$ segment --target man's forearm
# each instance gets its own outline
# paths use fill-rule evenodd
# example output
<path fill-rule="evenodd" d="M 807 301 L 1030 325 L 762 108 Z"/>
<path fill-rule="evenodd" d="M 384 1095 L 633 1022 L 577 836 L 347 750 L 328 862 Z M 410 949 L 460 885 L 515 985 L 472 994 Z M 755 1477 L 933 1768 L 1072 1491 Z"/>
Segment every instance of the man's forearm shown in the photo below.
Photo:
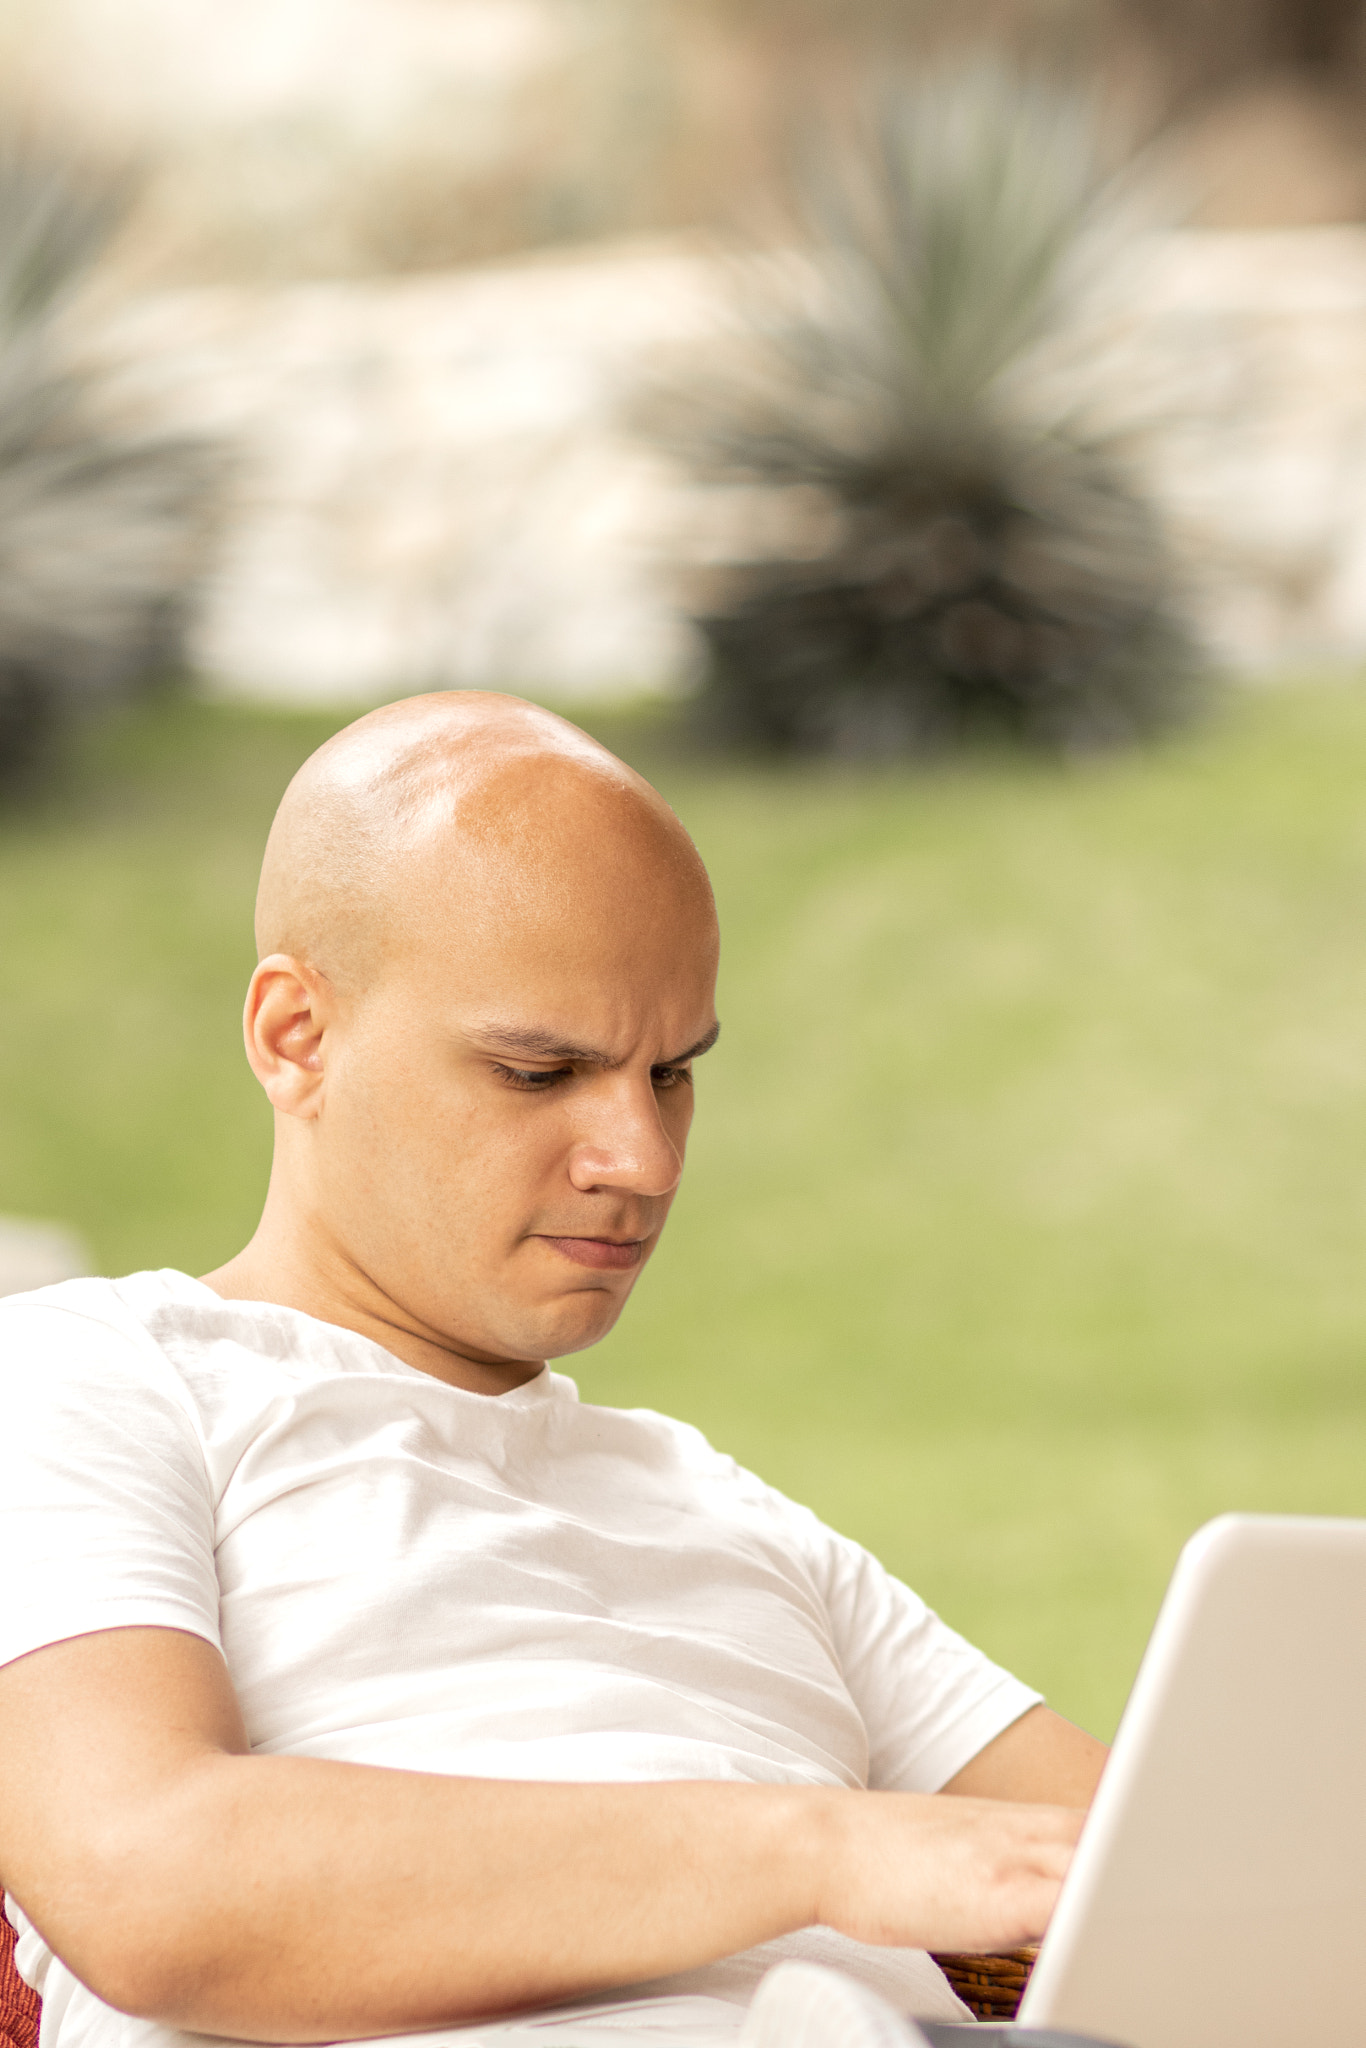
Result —
<path fill-rule="evenodd" d="M 449 1778 L 302 1759 L 211 1757 L 139 1817 L 84 1907 L 35 1899 L 32 1911 L 59 1952 L 113 2004 L 199 2031 L 304 2041 L 392 2032 L 548 2000 L 687 1967 L 758 1942 L 817 1918 L 814 1879 L 827 1794 L 692 1783 L 642 1786 L 529 1784 Z"/>

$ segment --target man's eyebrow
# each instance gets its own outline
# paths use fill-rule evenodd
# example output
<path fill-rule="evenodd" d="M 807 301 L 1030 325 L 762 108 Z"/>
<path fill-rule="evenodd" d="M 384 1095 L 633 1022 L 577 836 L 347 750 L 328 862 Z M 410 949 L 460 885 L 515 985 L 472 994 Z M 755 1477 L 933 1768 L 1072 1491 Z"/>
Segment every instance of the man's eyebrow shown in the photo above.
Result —
<path fill-rule="evenodd" d="M 602 1050 L 566 1043 L 549 1033 L 530 1028 L 518 1028 L 490 1021 L 473 1025 L 469 1035 L 491 1049 L 515 1057 L 578 1063 L 609 1069 L 620 1063 Z M 704 1054 L 716 1044 L 721 1028 L 718 1022 L 690 1048 L 655 1064 L 672 1066 L 684 1064 Z"/>
<path fill-rule="evenodd" d="M 718 1020 L 704 1036 L 686 1051 L 680 1054 L 675 1059 L 662 1063 L 672 1065 L 685 1063 L 703 1055 L 714 1047 L 720 1035 L 721 1026 Z"/>

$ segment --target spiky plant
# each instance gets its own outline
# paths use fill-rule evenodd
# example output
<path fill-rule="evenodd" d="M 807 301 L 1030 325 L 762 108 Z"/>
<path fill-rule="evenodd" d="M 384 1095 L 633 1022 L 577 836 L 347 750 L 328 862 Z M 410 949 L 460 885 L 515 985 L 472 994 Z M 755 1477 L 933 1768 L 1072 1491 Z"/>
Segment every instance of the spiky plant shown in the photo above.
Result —
<path fill-rule="evenodd" d="M 126 211 L 132 187 L 127 177 L 98 177 L 21 131 L 0 132 L 0 779 L 27 769 L 64 710 L 80 700 L 127 689 L 175 664 L 186 604 L 201 558 L 215 469 L 213 453 L 204 443 L 148 430 L 121 418 L 99 373 L 77 368 L 70 352 L 70 302 Z"/>
<path fill-rule="evenodd" d="M 1092 747 L 1132 738 L 1170 721 L 1190 701 L 1195 665 L 1158 520 L 1099 430 L 1045 394 L 1039 367 L 1117 242 L 1122 210 L 1086 102 L 1070 91 L 979 61 L 888 94 L 856 140 L 828 141 L 808 180 L 803 235 L 787 259 L 752 268 L 746 326 L 727 366 L 670 408 L 666 436 L 702 478 L 760 485 L 790 539 L 713 568 L 692 608 L 710 657 L 705 700 L 724 727 L 768 744 L 866 753 L 931 747 L 983 731 L 1056 748 Z"/>

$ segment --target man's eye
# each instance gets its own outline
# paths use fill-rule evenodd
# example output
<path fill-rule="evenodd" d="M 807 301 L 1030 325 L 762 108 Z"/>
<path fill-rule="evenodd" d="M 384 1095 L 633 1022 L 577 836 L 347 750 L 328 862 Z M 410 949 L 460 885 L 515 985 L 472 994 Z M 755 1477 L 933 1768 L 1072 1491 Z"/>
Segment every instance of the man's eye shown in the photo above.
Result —
<path fill-rule="evenodd" d="M 652 1083 L 656 1089 L 665 1089 L 685 1085 L 690 1085 L 692 1077 L 690 1068 L 686 1066 L 665 1067 L 652 1068 Z"/>
<path fill-rule="evenodd" d="M 573 1070 L 566 1068 L 547 1070 L 521 1070 L 495 1062 L 495 1071 L 505 1078 L 512 1086 L 542 1093 Z"/>

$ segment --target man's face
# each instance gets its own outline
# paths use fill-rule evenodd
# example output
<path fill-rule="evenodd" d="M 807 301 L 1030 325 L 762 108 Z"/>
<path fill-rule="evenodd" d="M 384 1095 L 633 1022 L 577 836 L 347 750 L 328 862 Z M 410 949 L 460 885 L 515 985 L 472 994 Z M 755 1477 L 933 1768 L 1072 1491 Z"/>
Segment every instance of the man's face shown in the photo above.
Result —
<path fill-rule="evenodd" d="M 521 872 L 510 889 L 496 859 L 481 876 L 462 866 L 459 894 L 435 892 L 418 945 L 407 941 L 372 988 L 342 1004 L 324 1043 L 324 1090 L 313 1134 L 312 1198 L 317 1220 L 335 1248 L 409 1316 L 461 1354 L 487 1363 L 561 1356 L 592 1344 L 610 1329 L 660 1235 L 678 1185 L 693 1108 L 691 1061 L 713 1038 L 717 939 L 712 908 L 692 881 L 627 849 L 606 849 L 582 872 L 556 867 L 553 887 Z"/>

